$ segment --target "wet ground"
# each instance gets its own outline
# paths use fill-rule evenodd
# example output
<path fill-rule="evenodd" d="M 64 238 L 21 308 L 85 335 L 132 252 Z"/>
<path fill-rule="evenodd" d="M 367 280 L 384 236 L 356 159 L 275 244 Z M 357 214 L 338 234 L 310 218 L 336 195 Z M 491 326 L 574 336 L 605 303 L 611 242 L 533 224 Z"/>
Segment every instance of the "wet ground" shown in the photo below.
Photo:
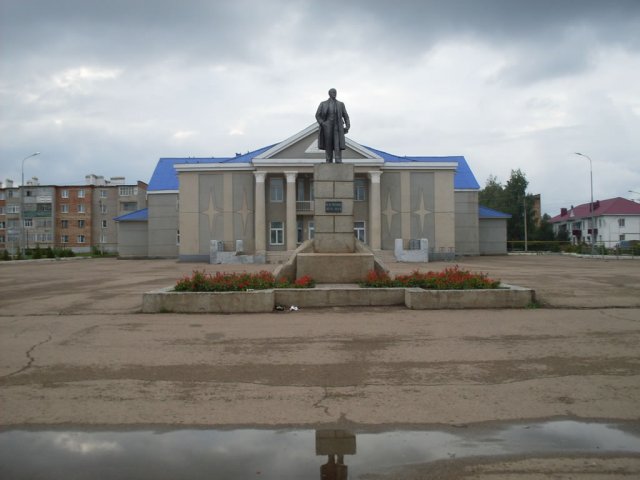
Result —
<path fill-rule="evenodd" d="M 380 478 L 408 478 L 418 472 L 426 478 L 445 475 L 444 467 L 464 462 L 477 468 L 488 460 L 517 462 L 535 455 L 548 465 L 561 455 L 570 462 L 574 475 L 577 467 L 590 474 L 611 474 L 612 464 L 618 477 L 640 475 L 640 436 L 636 424 L 614 424 L 567 421 L 552 422 L 503 425 L 497 427 L 463 427 L 426 431 L 266 430 L 146 430 L 142 431 L 16 430 L 0 432 L 0 477 L 17 480 L 58 478 L 91 479 L 135 478 L 141 480 L 215 478 L 219 480 L 257 478 L 265 480 L 328 478 L 346 478 L 345 471 L 351 479 Z"/>

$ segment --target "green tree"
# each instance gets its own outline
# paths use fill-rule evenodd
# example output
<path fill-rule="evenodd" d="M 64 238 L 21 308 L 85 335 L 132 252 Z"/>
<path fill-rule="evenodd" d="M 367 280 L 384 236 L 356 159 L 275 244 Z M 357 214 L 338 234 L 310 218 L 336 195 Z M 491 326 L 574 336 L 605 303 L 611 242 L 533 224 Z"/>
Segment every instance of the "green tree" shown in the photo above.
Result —
<path fill-rule="evenodd" d="M 534 221 L 533 202 L 533 196 L 525 194 L 528 182 L 524 173 L 520 169 L 512 170 L 509 179 L 504 186 L 498 181 L 496 176 L 490 176 L 486 184 L 485 188 L 480 191 L 479 197 L 479 201 L 482 205 L 511 215 L 507 222 L 507 240 L 524 241 L 524 220 L 526 217 L 527 225 L 527 235 L 528 239 L 533 238 L 537 229 Z"/>

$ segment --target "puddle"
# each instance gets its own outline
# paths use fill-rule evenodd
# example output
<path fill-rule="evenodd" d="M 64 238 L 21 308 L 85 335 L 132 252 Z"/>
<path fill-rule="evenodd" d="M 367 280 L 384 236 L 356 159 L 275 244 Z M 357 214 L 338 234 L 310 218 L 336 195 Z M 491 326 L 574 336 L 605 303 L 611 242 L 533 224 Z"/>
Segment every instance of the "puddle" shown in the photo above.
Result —
<path fill-rule="evenodd" d="M 495 428 L 478 427 L 447 430 L 374 432 L 335 430 L 232 430 L 112 431 L 10 430 L 0 432 L 0 478 L 26 479 L 72 478 L 77 480 L 134 478 L 142 480 L 213 478 L 217 480 L 232 479 L 280 479 L 347 478 L 356 479 L 366 474 L 387 472 L 396 467 L 456 457 L 541 454 L 640 453 L 640 437 L 637 424 L 631 429 L 623 429 L 622 425 L 568 421 L 555 421 L 545 423 L 512 425 Z"/>

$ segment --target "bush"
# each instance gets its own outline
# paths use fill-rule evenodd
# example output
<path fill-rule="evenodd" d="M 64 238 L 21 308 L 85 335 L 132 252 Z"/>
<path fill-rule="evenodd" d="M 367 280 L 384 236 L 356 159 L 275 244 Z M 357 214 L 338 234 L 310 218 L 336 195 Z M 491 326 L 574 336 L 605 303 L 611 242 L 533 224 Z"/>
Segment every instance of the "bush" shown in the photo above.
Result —
<path fill-rule="evenodd" d="M 52 248 L 50 246 L 46 248 L 45 254 L 47 258 L 55 258 L 55 254 Z"/>
<path fill-rule="evenodd" d="M 480 289 L 495 289 L 499 287 L 500 282 L 489 278 L 486 274 L 472 273 L 468 271 L 459 269 L 458 265 L 439 272 L 421 272 L 417 270 L 408 275 L 402 275 L 396 276 L 393 280 L 387 273 L 378 273 L 374 271 L 369 272 L 365 281 L 361 282 L 361 286 L 366 287 L 378 288 L 393 287 L 411 287 L 427 289 L 447 290 Z"/>
<path fill-rule="evenodd" d="M 11 260 L 11 256 L 8 251 L 9 250 L 4 250 L 2 255 L 2 259 L 5 261 L 7 261 Z"/>
<path fill-rule="evenodd" d="M 285 281 L 277 281 L 271 272 L 263 271 L 251 274 L 247 273 L 230 273 L 218 272 L 214 274 L 208 274 L 203 271 L 194 271 L 191 276 L 186 276 L 178 280 L 174 288 L 175 291 L 190 292 L 215 292 L 236 291 L 259 290 L 274 288 L 311 288 L 316 284 L 310 276 L 304 276 L 292 283 Z"/>
<path fill-rule="evenodd" d="M 43 253 L 38 244 L 36 247 L 36 248 L 31 251 L 31 258 L 34 259 L 41 259 L 43 255 Z"/>

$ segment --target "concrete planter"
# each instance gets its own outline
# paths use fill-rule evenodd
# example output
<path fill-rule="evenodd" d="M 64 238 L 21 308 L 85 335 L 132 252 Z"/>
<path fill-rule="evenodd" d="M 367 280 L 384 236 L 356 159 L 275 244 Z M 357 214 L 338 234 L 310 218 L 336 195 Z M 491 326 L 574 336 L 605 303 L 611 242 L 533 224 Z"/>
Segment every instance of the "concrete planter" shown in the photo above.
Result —
<path fill-rule="evenodd" d="M 524 308 L 535 301 L 535 292 L 531 289 L 505 284 L 501 284 L 501 288 L 497 289 L 475 290 L 428 290 L 417 288 L 407 288 L 405 292 L 405 304 L 408 308 L 416 310 L 429 309 L 481 309 L 494 308 L 498 309 L 513 308 Z"/>
<path fill-rule="evenodd" d="M 160 313 L 164 312 L 185 313 L 250 313 L 271 312 L 275 306 L 274 289 L 236 292 L 175 292 L 172 286 L 161 290 L 144 293 L 142 311 L 146 313 Z"/>
<path fill-rule="evenodd" d="M 146 313 L 172 312 L 177 313 L 261 313 L 273 311 L 276 305 L 288 306 L 293 305 L 303 308 L 312 308 L 342 306 L 381 306 L 404 305 L 408 308 L 416 310 L 431 309 L 485 309 L 524 308 L 535 301 L 535 292 L 530 289 L 503 284 L 500 289 L 476 290 L 425 290 L 418 288 L 364 288 L 344 286 L 304 289 L 274 289 L 239 292 L 176 292 L 170 287 L 160 290 L 144 293 L 142 311 Z"/>
<path fill-rule="evenodd" d="M 345 288 L 324 288 L 302 289 L 275 289 L 275 300 L 277 305 L 293 305 L 306 308 L 340 306 L 382 306 L 405 305 L 405 288 L 369 288 L 347 287 Z"/>

